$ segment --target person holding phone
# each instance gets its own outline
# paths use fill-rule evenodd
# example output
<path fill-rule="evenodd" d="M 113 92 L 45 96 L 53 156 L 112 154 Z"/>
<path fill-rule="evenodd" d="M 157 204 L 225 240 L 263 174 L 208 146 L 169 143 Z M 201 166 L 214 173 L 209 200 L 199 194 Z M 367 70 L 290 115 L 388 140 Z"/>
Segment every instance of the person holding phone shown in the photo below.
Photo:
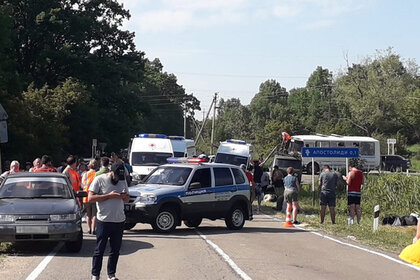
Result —
<path fill-rule="evenodd" d="M 111 249 L 110 254 L 108 259 L 107 272 L 109 280 L 116 280 L 116 269 L 119 256 L 119 252 L 121 247 L 125 219 L 124 208 L 124 204 L 129 201 L 128 187 L 125 176 L 126 175 L 124 166 L 122 162 L 117 162 L 112 164 L 110 172 L 96 176 L 89 188 L 89 193 L 88 197 L 90 202 L 96 202 L 97 210 L 96 246 L 93 254 L 92 265 L 92 280 L 98 280 L 102 266 L 103 256 L 108 240 L 109 240 Z"/>

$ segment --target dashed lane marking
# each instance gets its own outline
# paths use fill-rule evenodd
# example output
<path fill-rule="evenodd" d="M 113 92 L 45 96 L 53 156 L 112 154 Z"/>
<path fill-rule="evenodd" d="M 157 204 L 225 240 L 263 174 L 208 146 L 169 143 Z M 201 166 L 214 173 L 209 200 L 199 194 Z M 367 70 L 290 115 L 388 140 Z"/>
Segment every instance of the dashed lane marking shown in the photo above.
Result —
<path fill-rule="evenodd" d="M 252 280 L 252 278 L 247 275 L 243 270 L 241 270 L 235 262 L 219 247 L 214 243 L 208 239 L 207 238 L 207 237 L 200 232 L 201 231 L 196 230 L 197 234 L 213 248 L 229 265 L 234 271 L 236 273 L 243 279 L 246 280 Z"/>

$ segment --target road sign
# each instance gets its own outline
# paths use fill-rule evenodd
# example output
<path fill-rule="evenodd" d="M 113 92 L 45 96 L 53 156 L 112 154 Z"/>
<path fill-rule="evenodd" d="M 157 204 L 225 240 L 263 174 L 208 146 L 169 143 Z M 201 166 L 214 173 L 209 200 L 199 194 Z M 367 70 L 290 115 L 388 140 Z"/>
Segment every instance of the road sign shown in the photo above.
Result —
<path fill-rule="evenodd" d="M 396 139 L 387 139 L 387 144 L 396 144 Z"/>
<path fill-rule="evenodd" d="M 302 150 L 302 157 L 324 157 L 345 158 L 355 158 L 359 157 L 359 149 L 357 148 L 321 148 L 307 147 L 303 147 Z"/>

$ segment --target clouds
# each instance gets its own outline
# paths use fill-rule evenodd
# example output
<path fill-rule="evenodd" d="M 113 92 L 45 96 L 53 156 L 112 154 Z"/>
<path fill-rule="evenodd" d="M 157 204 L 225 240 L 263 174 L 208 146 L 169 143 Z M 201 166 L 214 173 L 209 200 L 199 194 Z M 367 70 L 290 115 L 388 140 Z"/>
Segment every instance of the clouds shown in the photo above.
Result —
<path fill-rule="evenodd" d="M 248 0 L 131 0 L 118 0 L 124 3 L 124 6 L 129 9 L 132 15 L 131 21 L 127 23 L 128 26 L 145 33 L 166 31 L 171 32 L 180 32 L 190 30 L 198 30 L 209 27 L 216 26 L 223 26 L 227 24 L 240 25 L 246 23 L 252 22 L 257 24 L 262 21 L 272 21 L 283 22 L 294 21 L 299 22 L 300 27 L 303 29 L 325 28 L 330 26 L 343 15 L 354 12 L 367 6 L 370 0 L 362 2 L 354 0 L 262 0 L 258 1 Z"/>

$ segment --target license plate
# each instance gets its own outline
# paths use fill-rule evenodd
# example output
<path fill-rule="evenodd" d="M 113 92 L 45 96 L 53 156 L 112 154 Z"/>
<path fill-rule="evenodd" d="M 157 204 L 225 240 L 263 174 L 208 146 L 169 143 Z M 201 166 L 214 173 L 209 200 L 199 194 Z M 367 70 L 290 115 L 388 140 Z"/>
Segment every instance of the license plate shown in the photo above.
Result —
<path fill-rule="evenodd" d="M 125 212 L 126 211 L 131 211 L 132 209 L 132 205 L 124 205 Z"/>
<path fill-rule="evenodd" d="M 21 234 L 47 234 L 48 232 L 48 226 L 16 226 L 16 233 Z"/>

